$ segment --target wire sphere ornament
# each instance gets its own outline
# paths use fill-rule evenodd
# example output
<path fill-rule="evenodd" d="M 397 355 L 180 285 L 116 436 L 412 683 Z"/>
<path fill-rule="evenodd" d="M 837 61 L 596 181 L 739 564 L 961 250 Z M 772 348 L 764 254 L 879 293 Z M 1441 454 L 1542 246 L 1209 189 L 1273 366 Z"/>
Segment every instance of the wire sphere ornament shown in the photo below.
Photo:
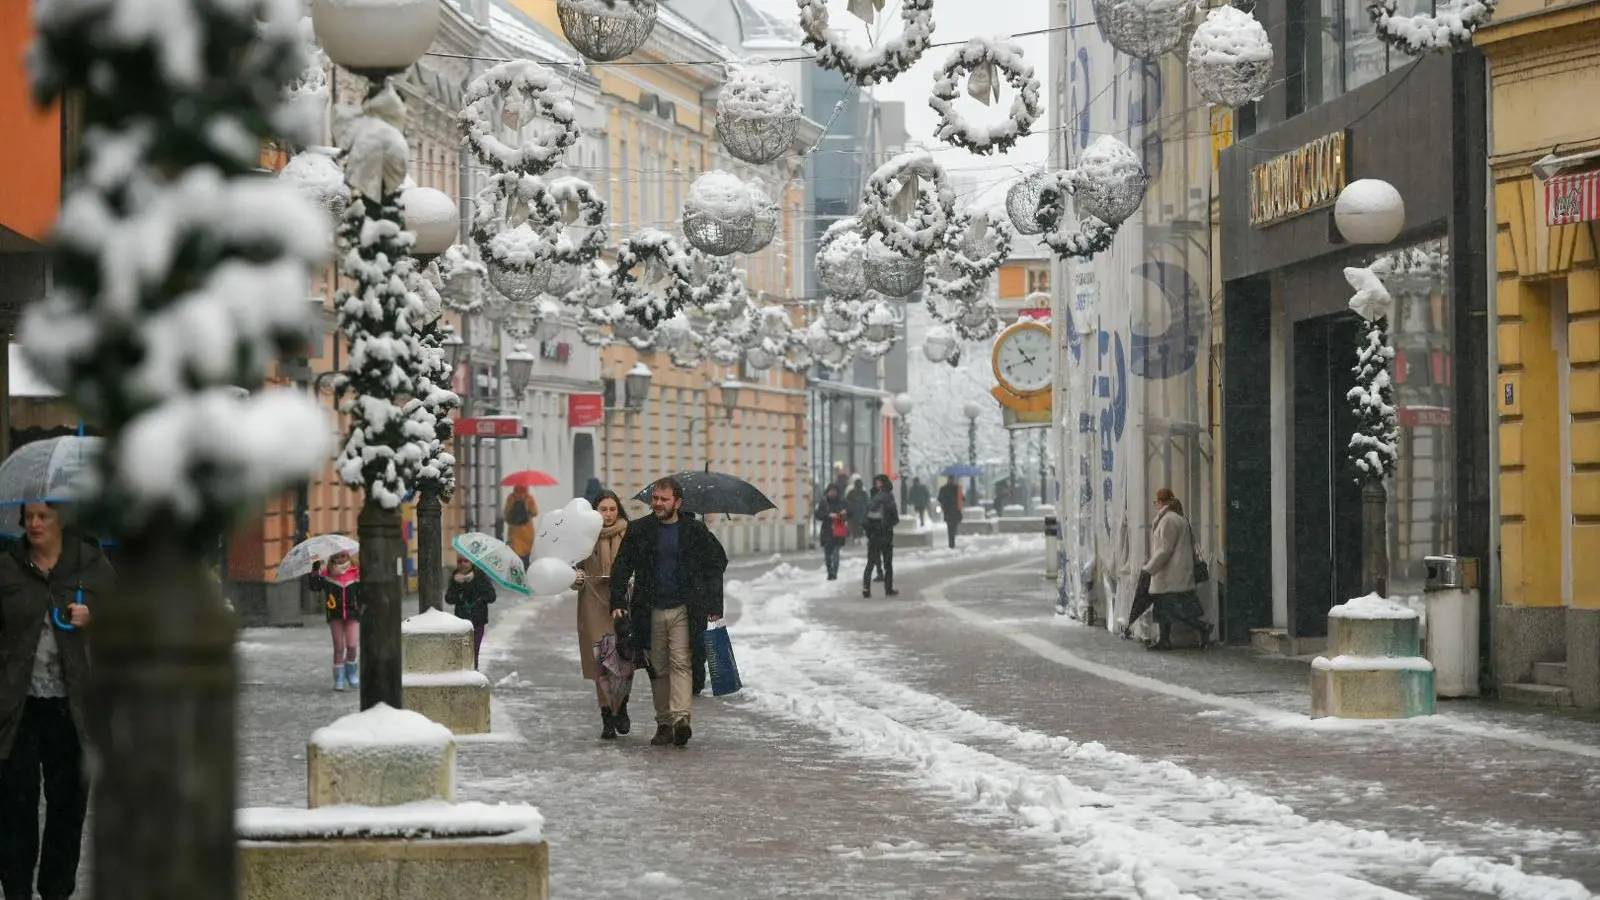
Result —
<path fill-rule="evenodd" d="M 924 279 L 924 259 L 899 253 L 887 247 L 880 236 L 875 235 L 867 241 L 863 258 L 863 271 L 867 288 L 889 297 L 904 298 L 914 293 L 922 286 Z"/>
<path fill-rule="evenodd" d="M 937 363 L 947 361 L 958 348 L 958 342 L 956 336 L 948 326 L 942 325 L 936 325 L 929 328 L 925 334 L 922 349 L 924 356 L 931 362 Z"/>
<path fill-rule="evenodd" d="M 650 37 L 657 19 L 657 0 L 557 0 L 557 13 L 565 38 L 586 58 L 599 62 L 610 62 L 631 54 Z"/>
<path fill-rule="evenodd" d="M 772 162 L 791 150 L 795 142 L 802 111 L 793 88 L 777 76 L 772 68 L 737 68 L 721 89 L 717 98 L 716 135 L 730 154 L 742 161 L 760 166 Z"/>
<path fill-rule="evenodd" d="M 530 267 L 510 265 L 492 257 L 486 264 L 488 280 L 495 290 L 507 299 L 519 303 L 529 303 L 542 294 L 549 279 L 548 270 L 542 267 Z"/>
<path fill-rule="evenodd" d="M 830 297 L 824 300 L 821 318 L 824 327 L 831 332 L 849 332 L 860 324 L 860 314 L 849 302 Z"/>
<path fill-rule="evenodd" d="M 882 343 L 892 342 L 897 334 L 899 321 L 887 304 L 880 299 L 870 303 L 863 312 L 862 319 L 863 326 L 862 335 L 863 342 Z"/>
<path fill-rule="evenodd" d="M 1022 47 L 1011 41 L 997 38 L 975 37 L 950 56 L 937 73 L 928 104 L 940 115 L 935 137 L 979 155 L 1007 152 L 1020 139 L 1029 135 L 1033 126 L 1043 114 L 1040 83 L 1032 66 L 1024 61 Z M 1007 118 L 990 126 L 973 126 L 956 107 L 964 74 L 967 78 L 966 93 L 986 106 L 999 100 L 1002 78 L 1016 92 Z"/>
<path fill-rule="evenodd" d="M 733 174 L 718 170 L 700 175 L 692 184 L 684 206 L 682 229 L 687 242 L 703 253 L 720 257 L 743 251 L 751 242 L 756 219 L 755 205 L 748 186 Z"/>
<path fill-rule="evenodd" d="M 820 240 L 815 262 L 817 282 L 830 296 L 846 300 L 858 298 L 867 291 L 864 263 L 866 241 L 857 230 L 858 220 L 849 218 L 836 223 L 828 229 Z"/>
<path fill-rule="evenodd" d="M 1042 191 L 1056 179 L 1054 173 L 1041 170 L 1018 181 L 1008 190 L 1005 204 L 1007 216 L 1016 232 L 1025 235 L 1038 235 L 1044 233 L 1046 227 L 1038 218 Z"/>
<path fill-rule="evenodd" d="M 562 96 L 560 81 L 548 68 L 527 60 L 516 60 L 496 65 L 469 83 L 457 121 L 468 149 L 481 164 L 496 172 L 513 172 L 535 176 L 548 171 L 559 163 L 566 149 L 576 144 L 581 136 L 572 102 Z M 540 122 L 540 132 L 514 147 L 498 137 L 503 128 L 520 135 L 525 125 Z M 605 0 L 580 0 L 580 2 L 601 2 Z M 544 128 L 544 122 L 555 128 Z"/>
<path fill-rule="evenodd" d="M 1108 43 L 1123 54 L 1143 60 L 1153 60 L 1179 47 L 1199 9 L 1199 0 L 1093 0 L 1095 20 Z"/>
<path fill-rule="evenodd" d="M 451 308 L 459 312 L 473 312 L 482 301 L 482 285 L 487 276 L 487 267 L 475 257 L 470 246 L 462 244 L 453 244 L 436 261 L 439 274 L 441 299 Z"/>
<path fill-rule="evenodd" d="M 845 29 L 830 27 L 828 0 L 798 0 L 804 45 L 815 52 L 814 61 L 820 68 L 836 70 L 860 87 L 889 82 L 911 68 L 930 45 L 934 29 L 933 0 L 900 0 L 900 16 L 904 26 L 901 33 L 876 46 L 864 48 L 847 43 Z M 869 10 L 874 6 L 881 8 L 881 2 L 866 6 Z M 862 17 L 870 23 L 871 12 Z"/>
<path fill-rule="evenodd" d="M 781 208 L 778 203 L 769 197 L 759 179 L 752 179 L 747 185 L 750 192 L 754 212 L 754 216 L 750 239 L 742 250 L 746 253 L 756 253 L 768 247 L 775 238 L 781 214 Z"/>
<path fill-rule="evenodd" d="M 1118 226 L 1128 219 L 1142 204 L 1149 180 L 1138 157 L 1126 144 L 1114 137 L 1106 135 L 1095 140 L 1082 154 L 1078 165 L 1069 172 L 1069 185 L 1075 198 L 1074 205 L 1079 215 L 1095 218 L 1109 225 Z"/>
<path fill-rule="evenodd" d="M 1186 68 L 1198 92 L 1210 103 L 1230 107 L 1240 106 L 1262 95 L 1270 82 L 1273 59 L 1273 49 L 1266 31 L 1253 15 L 1236 7 L 1220 6 L 1211 10 L 1195 32 L 1190 42 Z"/>
<path fill-rule="evenodd" d="M 744 351 L 744 365 L 752 371 L 766 371 L 778 365 L 781 360 L 779 353 L 766 346 L 766 341 L 754 346 L 750 347 Z"/>

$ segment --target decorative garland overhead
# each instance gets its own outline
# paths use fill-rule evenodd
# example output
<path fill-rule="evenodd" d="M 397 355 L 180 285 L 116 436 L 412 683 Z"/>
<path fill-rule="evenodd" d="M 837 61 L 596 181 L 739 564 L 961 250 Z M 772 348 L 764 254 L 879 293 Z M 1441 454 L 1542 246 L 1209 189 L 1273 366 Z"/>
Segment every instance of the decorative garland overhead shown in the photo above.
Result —
<path fill-rule="evenodd" d="M 643 229 L 627 239 L 618 247 L 616 266 L 611 275 L 615 298 L 629 317 L 646 329 L 654 328 L 662 321 L 693 302 L 693 260 L 680 244 L 668 233 L 655 229 Z M 641 283 L 634 271 L 636 267 L 644 269 L 640 274 L 655 274 L 663 276 L 665 281 L 658 289 L 652 289 Z"/>
<path fill-rule="evenodd" d="M 657 18 L 657 0 L 557 0 L 557 13 L 564 34 L 569 42 L 586 58 L 600 62 L 609 62 L 629 55 L 649 38 Z"/>
<path fill-rule="evenodd" d="M 458 122 L 467 146 L 477 160 L 495 172 L 512 172 L 535 175 L 545 173 L 559 163 L 565 150 L 578 142 L 581 136 L 572 102 L 559 94 L 560 82 L 550 70 L 532 61 L 518 60 L 495 65 L 468 85 Z M 520 146 L 512 147 L 497 136 L 500 124 L 518 133 L 523 126 L 537 119 L 553 124 L 555 129 L 527 139 Z M 497 100 L 501 105 L 498 124 L 492 120 L 492 112 Z"/>
<path fill-rule="evenodd" d="M 858 85 L 867 86 L 890 81 L 911 68 L 930 45 L 935 26 L 933 18 L 933 0 L 899 0 L 903 31 L 880 45 L 866 48 L 850 46 L 845 40 L 843 30 L 830 27 L 828 0 L 797 0 L 804 45 L 815 52 L 814 62 L 822 68 L 836 70 Z M 869 25 L 873 24 L 875 11 L 883 9 L 883 0 L 851 0 L 851 12 Z"/>
<path fill-rule="evenodd" d="M 978 37 L 971 40 L 948 58 L 939 71 L 928 104 L 939 114 L 940 122 L 934 133 L 937 138 L 980 155 L 1005 152 L 1031 133 L 1032 126 L 1043 114 L 1040 84 L 1031 65 L 1024 61 L 1021 47 L 1007 39 Z M 1008 117 L 990 127 L 970 124 L 955 107 L 963 74 L 967 76 L 967 94 L 986 106 L 1000 100 L 1002 79 L 1016 91 Z"/>
<path fill-rule="evenodd" d="M 945 242 L 950 222 L 955 215 L 955 198 L 944 170 L 928 151 L 913 151 L 897 156 L 873 172 L 864 187 L 860 216 L 861 226 L 865 234 L 881 233 L 887 246 L 908 256 L 925 257 L 939 249 Z"/>
<path fill-rule="evenodd" d="M 1091 216 L 1086 216 L 1079 220 L 1077 230 L 1070 229 L 1072 217 L 1068 215 L 1069 199 L 1071 191 L 1069 174 L 1061 173 L 1054 181 L 1043 185 L 1037 219 L 1046 228 L 1040 239 L 1062 260 L 1087 259 L 1110 248 L 1117 232 L 1117 226 L 1111 225 Z"/>
<path fill-rule="evenodd" d="M 792 149 L 802 112 L 794 90 L 769 67 L 735 69 L 717 95 L 716 133 L 720 141 L 735 158 L 757 165 L 769 164 Z"/>
<path fill-rule="evenodd" d="M 544 259 L 551 263 L 578 266 L 593 262 L 604 248 L 607 234 L 607 204 L 590 182 L 574 177 L 558 177 L 547 182 L 537 178 L 525 178 L 526 194 L 533 209 L 531 219 L 536 220 L 546 246 Z M 582 230 L 581 237 L 574 243 L 570 229 L 575 226 Z"/>
<path fill-rule="evenodd" d="M 1433 14 L 1398 15 L 1398 0 L 1375 0 L 1367 5 L 1367 10 L 1376 27 L 1378 37 L 1387 45 L 1412 56 L 1421 56 L 1431 53 L 1452 52 L 1470 45 L 1475 31 L 1490 23 L 1498 0 L 1437 0 Z"/>

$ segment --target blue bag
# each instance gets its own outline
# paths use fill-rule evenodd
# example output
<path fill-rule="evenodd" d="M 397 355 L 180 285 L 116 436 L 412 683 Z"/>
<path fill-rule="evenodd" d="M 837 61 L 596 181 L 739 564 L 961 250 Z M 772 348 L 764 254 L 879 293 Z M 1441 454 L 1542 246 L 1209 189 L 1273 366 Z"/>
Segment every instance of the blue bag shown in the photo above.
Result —
<path fill-rule="evenodd" d="M 742 685 L 727 629 L 719 623 L 712 623 L 707 628 L 703 636 L 707 666 L 708 680 L 714 696 L 722 696 L 738 692 Z"/>

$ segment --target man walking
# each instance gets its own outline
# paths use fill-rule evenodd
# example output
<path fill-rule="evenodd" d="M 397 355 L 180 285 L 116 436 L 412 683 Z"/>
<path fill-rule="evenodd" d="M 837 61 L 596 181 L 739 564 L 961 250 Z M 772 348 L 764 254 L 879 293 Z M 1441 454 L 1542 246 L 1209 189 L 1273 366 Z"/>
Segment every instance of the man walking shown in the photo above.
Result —
<path fill-rule="evenodd" d="M 873 491 L 866 514 L 865 531 L 868 543 L 868 559 L 863 575 L 863 597 L 870 597 L 875 566 L 881 572 L 887 597 L 899 594 L 894 588 L 893 565 L 893 530 L 900 519 L 894 498 L 892 484 L 887 475 L 879 474 L 873 478 Z"/>
<path fill-rule="evenodd" d="M 680 514 L 683 487 L 675 478 L 663 478 L 651 490 L 652 515 L 629 526 L 612 568 L 611 603 L 614 619 L 629 614 L 635 637 L 646 651 L 657 725 L 651 746 L 685 746 L 691 738 L 692 647 L 702 641 L 708 621 L 718 621 L 723 613 L 723 576 L 728 562 L 724 548 L 700 519 Z"/>
<path fill-rule="evenodd" d="M 963 503 L 959 486 L 954 478 L 950 478 L 939 489 L 937 499 L 946 528 L 949 549 L 954 549 L 956 538 L 963 515 Z"/>
<path fill-rule="evenodd" d="M 919 528 L 924 526 L 929 517 L 930 507 L 930 495 L 927 487 L 919 477 L 913 479 L 908 498 L 912 508 L 916 513 Z"/>

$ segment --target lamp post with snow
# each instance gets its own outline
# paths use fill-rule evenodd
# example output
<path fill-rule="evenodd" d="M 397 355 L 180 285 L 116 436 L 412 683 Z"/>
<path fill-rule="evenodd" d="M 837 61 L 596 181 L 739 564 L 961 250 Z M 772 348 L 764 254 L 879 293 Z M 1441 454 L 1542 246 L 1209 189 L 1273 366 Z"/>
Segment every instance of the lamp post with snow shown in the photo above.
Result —
<path fill-rule="evenodd" d="M 909 501 L 909 480 L 910 468 L 908 459 L 911 439 L 911 427 L 910 416 L 915 404 L 909 393 L 902 392 L 893 397 L 892 406 L 896 414 L 900 447 L 896 455 L 898 479 L 900 483 L 900 505 L 903 511 Z"/>
<path fill-rule="evenodd" d="M 612 456 L 611 423 L 616 412 L 630 416 L 642 410 L 650 392 L 653 380 L 653 372 L 642 362 L 637 362 L 621 379 L 621 397 L 614 397 L 612 405 L 604 407 L 604 458 L 607 464 L 603 473 L 608 484 L 612 481 L 610 462 Z"/>
<path fill-rule="evenodd" d="M 982 408 L 977 402 L 968 402 L 963 408 L 963 412 L 969 423 L 968 428 L 968 463 L 975 469 L 977 465 L 977 419 L 981 416 Z M 971 475 L 969 479 L 969 488 L 968 493 L 969 503 L 976 490 L 977 475 Z"/>

